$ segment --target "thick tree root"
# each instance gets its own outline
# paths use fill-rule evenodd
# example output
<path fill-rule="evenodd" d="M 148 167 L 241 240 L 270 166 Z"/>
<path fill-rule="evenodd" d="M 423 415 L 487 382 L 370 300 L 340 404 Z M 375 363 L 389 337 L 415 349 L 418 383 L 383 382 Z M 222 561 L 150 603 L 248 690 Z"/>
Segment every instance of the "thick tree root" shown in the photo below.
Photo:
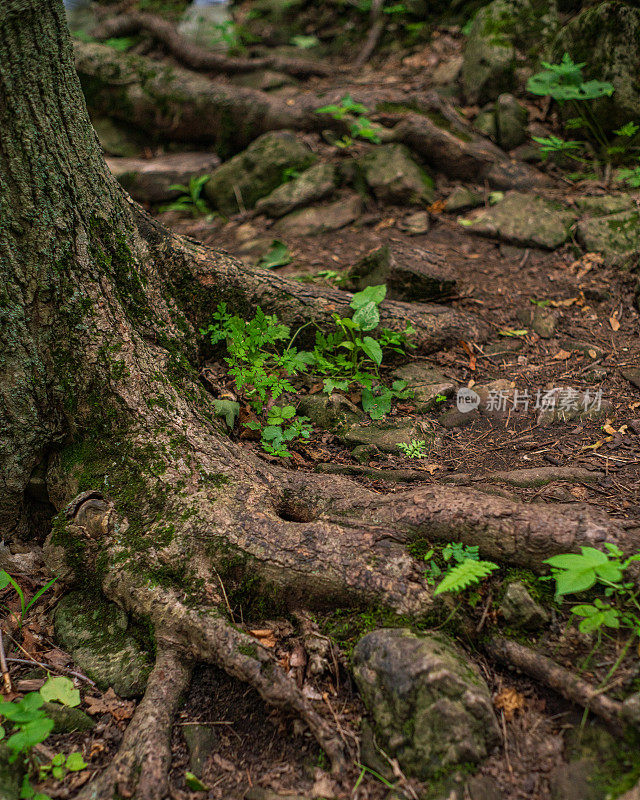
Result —
<path fill-rule="evenodd" d="M 135 35 L 141 32 L 150 36 L 158 42 L 162 43 L 177 60 L 193 70 L 234 74 L 271 69 L 297 76 L 307 76 L 314 75 L 327 76 L 336 70 L 316 61 L 275 56 L 260 58 L 235 58 L 226 56 L 198 46 L 181 36 L 172 24 L 156 15 L 139 12 L 132 12 L 114 17 L 103 22 L 92 31 L 92 36 L 98 40 Z"/>
<path fill-rule="evenodd" d="M 456 178 L 487 182 L 498 188 L 532 189 L 553 185 L 549 178 L 526 164 L 514 160 L 486 139 L 477 135 L 444 101 L 431 93 L 417 96 L 396 92 L 371 92 L 356 86 L 317 95 L 306 91 L 286 100 L 267 93 L 214 81 L 188 70 L 168 66 L 140 56 L 124 55 L 111 48 L 97 44 L 75 43 L 76 66 L 90 108 L 136 126 L 150 133 L 176 140 L 208 144 L 222 151 L 238 152 L 264 132 L 283 129 L 316 132 L 329 128 L 341 134 L 349 132 L 349 120 L 334 120 L 327 114 L 317 115 L 316 110 L 327 103 L 339 103 L 347 91 L 358 101 L 371 108 L 374 121 L 378 112 L 395 127 L 381 128 L 382 141 L 405 143 L 437 170 Z"/>
<path fill-rule="evenodd" d="M 611 699 L 567 669 L 559 665 L 547 657 L 515 641 L 497 637 L 492 639 L 484 647 L 490 655 L 503 663 L 521 670 L 540 683 L 553 689 L 567 699 L 584 707 L 598 716 L 613 727 L 620 728 L 627 720 L 624 704 Z"/>
<path fill-rule="evenodd" d="M 171 763 L 171 731 L 172 721 L 181 699 L 190 682 L 192 669 L 191 664 L 184 654 L 159 643 L 155 666 L 149 678 L 145 694 L 125 732 L 119 751 L 108 768 L 80 792 L 77 800 L 109 800 L 115 797 L 127 798 L 134 797 L 138 800 L 160 800 L 168 795 L 168 773 Z"/>

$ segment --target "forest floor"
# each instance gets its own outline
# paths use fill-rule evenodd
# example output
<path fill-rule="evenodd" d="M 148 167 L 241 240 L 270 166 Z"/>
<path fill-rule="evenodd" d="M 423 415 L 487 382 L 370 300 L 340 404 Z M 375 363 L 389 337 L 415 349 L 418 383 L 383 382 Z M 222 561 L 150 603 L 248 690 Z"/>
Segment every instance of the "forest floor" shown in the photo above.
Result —
<path fill-rule="evenodd" d="M 403 223 L 416 207 L 381 206 L 369 197 L 362 217 L 338 231 L 311 236 L 285 236 L 292 263 L 278 269 L 283 276 L 323 282 L 318 272 L 341 272 L 375 247 L 387 245 L 402 262 L 420 264 L 425 251 L 441 256 L 458 287 L 449 304 L 479 316 L 494 333 L 486 343 L 467 342 L 419 361 L 434 365 L 459 388 L 500 381 L 531 395 L 557 387 L 601 393 L 609 411 L 598 419 L 578 418 L 544 425 L 535 410 L 478 415 L 447 428 L 441 424 L 442 415 L 455 409 L 455 395 L 430 412 L 417 414 L 410 399 L 399 403 L 387 420 L 415 421 L 429 444 L 427 458 L 413 461 L 398 453 L 375 453 L 364 463 L 355 460 L 345 442 L 331 432 L 315 429 L 309 440 L 296 446 L 288 467 L 308 471 L 343 466 L 372 490 L 387 493 L 406 488 L 407 482 L 374 470 L 412 470 L 411 485 L 456 480 L 466 486 L 485 481 L 491 473 L 554 467 L 585 468 L 596 478 L 556 477 L 534 485 L 518 486 L 508 479 L 491 479 L 497 490 L 528 503 L 590 503 L 623 520 L 640 519 L 640 372 L 635 383 L 623 374 L 640 367 L 640 341 L 631 274 L 576 249 L 571 243 L 553 251 L 516 246 L 469 233 L 443 205 L 454 184 L 438 175 L 436 201 L 429 207 L 429 231 L 411 236 Z M 255 692 L 212 667 L 198 667 L 173 732 L 172 798 L 260 798 L 262 789 L 284 796 L 354 798 L 421 797 L 426 787 L 397 773 L 384 781 L 355 765 L 339 782 L 327 774 L 325 758 L 312 738 L 295 719 L 266 707 Z M 463 624 L 449 626 L 471 650 L 493 695 L 504 738 L 497 752 L 484 762 L 466 790 L 472 800 L 483 798 L 578 798 L 569 742 L 581 726 L 582 710 L 531 680 L 494 663 L 472 644 Z M 319 678 L 297 675 L 320 712 L 335 720 L 351 743 L 360 729 L 364 708 L 347 669 L 349 651 L 361 633 L 387 618 L 380 614 L 335 610 L 316 617 L 317 629 L 331 640 L 329 672 Z M 83 706 L 98 724 L 89 732 L 56 735 L 46 742 L 50 752 L 81 750 L 91 768 L 60 783 L 46 782 L 41 786 L 51 797 L 72 798 L 93 772 L 110 762 L 134 706 L 84 683 Z M 174 229 L 255 263 L 250 243 L 274 237 L 271 219 L 250 213 L 230 219 L 197 219 L 151 209 Z M 28 614 L 23 628 L 10 623 L 6 645 L 10 655 L 44 663 L 65 673 L 75 665 L 54 641 L 52 620 L 57 595 L 55 587 Z M 401 85 L 403 89 L 424 89 L 426 66 L 458 54 L 460 37 L 442 30 L 442 41 L 405 60 L 398 54 L 363 68 L 357 85 L 371 89 Z M 586 659 L 593 643 L 554 612 L 549 627 L 534 636 L 537 649 L 571 668 Z M 233 610 L 286 667 L 304 643 L 291 619 L 262 619 L 240 606 Z M 193 767 L 184 738 L 186 728 L 196 725 L 210 729 L 210 754 L 201 765 L 200 777 L 208 792 L 185 789 L 184 773 Z M 467 623 L 479 629 L 498 614 L 490 582 L 479 590 L 476 609 L 466 608 Z M 622 643 L 610 639 L 585 668 L 581 676 L 597 684 L 615 660 Z M 599 750 L 603 768 L 615 758 L 634 761 L 588 722 L 582 733 Z M 15 662 L 10 668 L 17 692 L 35 689 L 43 682 L 36 668 Z M 543 339 L 522 317 L 539 306 L 555 311 L 553 331 Z M 581 195 L 602 193 L 604 185 L 592 180 L 549 192 L 571 203 Z M 628 691 L 639 678 L 637 655 L 624 660 L 617 673 L 615 689 Z M 339 161 L 345 154 L 310 133 L 304 139 L 327 160 Z M 345 77 L 310 80 L 313 90 L 344 89 Z M 46 578 L 18 576 L 29 596 Z M 1 596 L 14 613 L 19 607 L 10 587 Z M 243 446 L 260 451 L 258 442 L 245 441 Z M 532 113 L 542 116 L 542 110 L 532 104 Z M 462 771 L 453 781 L 466 782 Z"/>

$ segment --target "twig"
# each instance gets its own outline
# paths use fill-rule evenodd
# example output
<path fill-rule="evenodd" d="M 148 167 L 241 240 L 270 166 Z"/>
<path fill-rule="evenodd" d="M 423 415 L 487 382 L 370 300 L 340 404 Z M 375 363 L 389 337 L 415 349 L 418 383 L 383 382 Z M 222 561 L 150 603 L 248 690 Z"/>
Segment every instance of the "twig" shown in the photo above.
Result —
<path fill-rule="evenodd" d="M 32 665 L 34 664 L 48 671 L 57 672 L 75 677 L 87 683 L 97 689 L 97 685 L 90 679 L 82 673 L 63 667 L 58 667 L 53 665 L 40 662 L 32 658 L 28 659 L 23 659 L 11 657 L 6 660 L 12 663 L 16 663 L 26 665 Z"/>
<path fill-rule="evenodd" d="M 2 676 L 5 690 L 8 694 L 12 692 L 12 684 L 3 642 L 2 631 L 0 626 L 0 667 L 2 671 Z"/>

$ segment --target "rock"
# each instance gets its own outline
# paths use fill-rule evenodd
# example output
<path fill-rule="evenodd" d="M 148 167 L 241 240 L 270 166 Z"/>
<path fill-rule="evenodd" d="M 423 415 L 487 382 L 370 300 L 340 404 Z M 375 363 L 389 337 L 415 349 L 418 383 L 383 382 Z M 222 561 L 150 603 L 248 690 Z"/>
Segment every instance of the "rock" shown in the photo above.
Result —
<path fill-rule="evenodd" d="M 625 193 L 623 194 L 587 196 L 576 198 L 575 203 L 582 212 L 591 216 L 601 216 L 618 213 L 624 211 L 629 211 L 637 207 L 638 197 Z"/>
<path fill-rule="evenodd" d="M 389 764 L 378 751 L 376 745 L 374 732 L 368 720 L 365 717 L 362 721 L 360 748 L 361 759 L 362 763 L 381 775 L 387 780 L 393 780 L 393 772 Z"/>
<path fill-rule="evenodd" d="M 95 725 L 95 721 L 79 708 L 66 706 L 53 702 L 45 702 L 42 707 L 50 718 L 54 721 L 53 733 L 69 733 L 75 731 L 84 731 L 92 729 Z"/>
<path fill-rule="evenodd" d="M 523 349 L 525 345 L 525 343 L 522 339 L 513 337 L 505 337 L 499 341 L 486 346 L 484 351 L 486 355 L 493 356 L 501 356 L 517 352 Z"/>
<path fill-rule="evenodd" d="M 303 397 L 298 407 L 298 413 L 303 416 L 308 416 L 314 425 L 326 430 L 344 430 L 350 426 L 359 422 L 363 419 L 363 415 L 354 404 L 340 394 L 315 394 Z"/>
<path fill-rule="evenodd" d="M 412 401 L 415 405 L 418 413 L 425 413 L 439 407 L 438 397 L 452 397 L 458 386 L 431 364 L 420 362 L 414 362 L 397 369 L 392 373 L 393 378 L 407 381 L 407 388 L 412 390 L 414 394 Z"/>
<path fill-rule="evenodd" d="M 634 4 L 610 0 L 597 3 L 585 9 L 567 24 L 559 33 L 553 43 L 552 56 L 555 61 L 559 61 L 565 52 L 569 53 L 575 62 L 586 62 L 585 78 L 611 82 L 615 88 L 612 97 L 604 97 L 589 104 L 599 123 L 609 132 L 636 118 L 640 104 L 640 84 L 638 80 L 638 65 L 640 61 L 640 9 Z"/>
<path fill-rule="evenodd" d="M 556 249 L 569 238 L 571 227 L 577 216 L 574 212 L 559 203 L 553 202 L 536 195 L 517 192 L 508 192 L 503 200 L 491 207 L 475 213 L 475 215 L 461 221 L 468 231 L 526 247 L 533 246 L 549 249 Z"/>
<path fill-rule="evenodd" d="M 536 424 L 545 427 L 558 422 L 567 422 L 575 420 L 582 420 L 599 419 L 611 412 L 613 407 L 610 401 L 604 400 L 600 394 L 588 391 L 582 392 L 566 388 L 556 388 L 543 394 L 541 401 L 542 405 L 539 412 Z"/>
<path fill-rule="evenodd" d="M 481 111 L 473 121 L 473 126 L 480 134 L 489 138 L 493 141 L 497 143 L 497 126 L 495 113 L 493 109 L 489 110 Z"/>
<path fill-rule="evenodd" d="M 107 117 L 98 117 L 92 116 L 91 121 L 104 151 L 107 155 L 131 158 L 139 157 L 144 149 L 144 145 L 139 133 Z"/>
<path fill-rule="evenodd" d="M 456 83 L 461 73 L 464 59 L 460 56 L 456 56 L 448 60 L 439 63 L 431 75 L 431 79 L 434 86 L 447 86 Z"/>
<path fill-rule="evenodd" d="M 528 114 L 527 109 L 518 102 L 514 96 L 508 93 L 503 93 L 497 98 L 495 109 L 496 136 L 499 146 L 505 150 L 511 150 L 525 142 L 528 138 L 527 129 Z"/>
<path fill-rule="evenodd" d="M 356 160 L 366 182 L 380 202 L 404 205 L 425 205 L 433 202 L 435 187 L 432 179 L 423 168 L 414 161 L 408 148 L 400 144 L 387 144 L 377 146 L 368 153 Z"/>
<path fill-rule="evenodd" d="M 267 195 L 283 183 L 283 174 L 286 169 L 304 170 L 311 166 L 317 159 L 316 155 L 292 133 L 287 131 L 279 131 L 265 134 L 259 137 L 246 149 L 218 167 L 212 174 L 204 189 L 204 194 L 215 209 L 228 216 L 235 214 L 244 209 L 253 208 L 258 199 Z"/>
<path fill-rule="evenodd" d="M 200 779 L 203 775 L 204 769 L 209 758 L 213 752 L 218 746 L 219 738 L 214 726 L 202 724 L 188 724 L 182 726 L 182 732 L 189 754 L 189 763 L 190 771 Z"/>
<path fill-rule="evenodd" d="M 272 91 L 287 86 L 298 86 L 298 81 L 291 76 L 284 73 L 266 69 L 254 72 L 236 75 L 231 77 L 231 82 L 237 85 L 262 91 Z"/>
<path fill-rule="evenodd" d="M 5 743 L 1 741 L 0 746 L 0 800 L 18 800 L 22 797 L 21 790 L 24 775 L 26 771 L 23 759 L 18 759 L 11 764 L 9 760 L 11 753 Z"/>
<path fill-rule="evenodd" d="M 482 104 L 494 100 L 503 92 L 511 92 L 517 85 L 516 65 L 516 47 L 525 53 L 532 50 L 537 54 L 557 31 L 558 20 L 554 0 L 495 0 L 480 10 L 476 15 L 465 46 L 462 71 L 462 85 L 466 100 L 472 104 Z"/>
<path fill-rule="evenodd" d="M 551 771 L 549 778 L 551 800 L 604 800 L 607 795 L 606 791 L 593 780 L 597 769 L 594 762 L 584 759 L 566 764 L 560 764 Z"/>
<path fill-rule="evenodd" d="M 596 252 L 601 253 L 606 265 L 619 265 L 628 263 L 640 254 L 640 213 L 636 210 L 581 220 L 577 227 L 577 238 L 580 244 L 589 252 Z"/>
<path fill-rule="evenodd" d="M 421 262 L 409 262 L 400 257 L 396 258 L 387 245 L 383 245 L 369 252 L 348 270 L 347 275 L 348 286 L 357 292 L 368 286 L 387 284 L 389 298 L 405 300 L 412 302 L 426 302 L 447 299 L 455 292 L 456 282 L 452 275 L 435 255 L 425 250 L 420 251 L 413 249 L 412 256 L 425 255 Z"/>
<path fill-rule="evenodd" d="M 483 196 L 478 192 L 463 186 L 457 186 L 448 197 L 445 203 L 445 212 L 453 213 L 483 205 L 484 201 Z"/>
<path fill-rule="evenodd" d="M 155 203 L 169 200 L 179 196 L 182 192 L 168 188 L 173 184 L 188 185 L 192 176 L 200 177 L 210 172 L 220 164 L 220 159 L 216 154 L 210 153 L 192 152 L 188 153 L 178 153 L 160 156 L 149 160 L 129 158 L 109 158 L 106 163 L 118 181 L 133 198 L 139 202 Z"/>
<path fill-rule="evenodd" d="M 440 416 L 438 421 L 441 426 L 447 429 L 451 429 L 468 426 L 472 424 L 480 418 L 480 414 L 478 409 L 474 409 L 469 411 L 462 411 L 457 408 L 449 408 Z"/>
<path fill-rule="evenodd" d="M 470 104 L 481 104 L 494 100 L 502 92 L 512 90 L 515 86 L 516 51 L 511 39 L 499 31 L 499 22 L 502 17 L 509 14 L 512 5 L 504 0 L 495 0 L 487 6 L 480 9 L 476 15 L 465 44 L 461 77 L 462 87 L 466 101 Z"/>
<path fill-rule="evenodd" d="M 272 229 L 280 235 L 309 236 L 338 230 L 355 221 L 360 215 L 362 211 L 362 201 L 359 195 L 349 195 L 333 203 L 306 208 L 295 211 L 280 219 Z"/>
<path fill-rule="evenodd" d="M 640 389 L 640 368 L 629 367 L 621 369 L 621 375 L 625 378 L 637 388 Z"/>
<path fill-rule="evenodd" d="M 504 795 L 500 788 L 496 785 L 496 781 L 486 776 L 477 775 L 469 779 L 466 786 L 466 790 L 469 800 L 503 800 Z"/>
<path fill-rule="evenodd" d="M 542 606 L 535 602 L 524 584 L 518 581 L 509 584 L 503 600 L 500 606 L 500 610 L 505 621 L 510 627 L 531 630 L 539 628 L 549 621 L 549 614 Z"/>
<path fill-rule="evenodd" d="M 384 452 L 398 454 L 398 443 L 407 443 L 416 438 L 426 438 L 414 421 L 410 420 L 387 422 L 374 422 L 368 425 L 354 425 L 347 430 L 342 437 L 347 445 L 362 445 L 373 446 Z"/>
<path fill-rule="evenodd" d="M 567 340 L 560 340 L 560 347 L 565 350 L 570 351 L 577 351 L 589 356 L 590 358 L 597 359 L 605 357 L 607 353 L 603 348 L 596 344 L 589 342 L 571 340 L 565 339 Z"/>
<path fill-rule="evenodd" d="M 553 337 L 557 323 L 560 318 L 560 312 L 556 309 L 547 309 L 539 306 L 522 309 L 518 312 L 518 319 L 524 325 L 531 326 L 536 333 L 542 338 L 547 339 Z"/>
<path fill-rule="evenodd" d="M 274 218 L 281 217 L 301 207 L 309 205 L 330 195 L 334 190 L 336 182 L 336 171 L 333 165 L 325 163 L 318 163 L 301 173 L 298 177 L 279 186 L 267 196 L 260 199 L 256 204 L 256 210 Z"/>
<path fill-rule="evenodd" d="M 351 452 L 352 457 L 360 464 L 365 464 L 373 459 L 382 456 L 381 452 L 375 445 L 357 445 Z"/>
<path fill-rule="evenodd" d="M 371 715 L 380 746 L 389 756 L 397 758 L 403 771 L 422 780 L 463 763 L 478 763 L 489 754 L 500 738 L 489 691 L 477 668 L 470 663 L 469 658 L 444 636 L 439 634 L 417 635 L 406 629 L 380 629 L 365 635 L 357 644 L 353 653 L 354 675 L 367 709 Z"/>
<path fill-rule="evenodd" d="M 89 603 L 84 592 L 76 591 L 64 596 L 57 605 L 55 613 L 55 630 L 57 639 L 72 656 L 78 667 L 90 677 L 103 690 L 112 687 L 118 696 L 125 698 L 142 695 L 153 662 L 147 649 L 143 648 L 128 628 L 127 614 L 116 605 L 94 597 Z"/>
<path fill-rule="evenodd" d="M 409 235 L 422 235 L 428 233 L 430 226 L 430 219 L 427 211 L 418 211 L 403 218 L 398 224 L 398 228 Z"/>

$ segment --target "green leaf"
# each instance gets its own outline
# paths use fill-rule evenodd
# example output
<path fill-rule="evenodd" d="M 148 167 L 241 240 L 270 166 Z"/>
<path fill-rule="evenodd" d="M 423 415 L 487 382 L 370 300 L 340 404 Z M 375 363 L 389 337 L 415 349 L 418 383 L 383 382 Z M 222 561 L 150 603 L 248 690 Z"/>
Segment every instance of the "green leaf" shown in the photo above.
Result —
<path fill-rule="evenodd" d="M 212 399 L 212 404 L 214 408 L 216 417 L 217 416 L 223 417 L 228 428 L 233 429 L 236 420 L 239 415 L 240 408 L 240 404 L 234 401 L 223 399 Z"/>
<path fill-rule="evenodd" d="M 295 35 L 290 39 L 291 44 L 301 49 L 309 49 L 318 46 L 320 42 L 317 36 L 313 35 Z"/>
<path fill-rule="evenodd" d="M 386 285 L 382 284 L 383 285 L 370 286 L 359 292 L 353 295 L 350 305 L 352 309 L 356 310 L 372 301 L 375 305 L 379 305 L 384 299 L 386 295 L 387 289 Z"/>
<path fill-rule="evenodd" d="M 27 752 L 34 746 L 44 741 L 52 731 L 54 724 L 53 720 L 47 717 L 26 723 L 19 731 L 15 733 L 7 739 L 7 745 L 14 753 Z"/>
<path fill-rule="evenodd" d="M 362 406 L 364 411 L 374 420 L 379 419 L 390 412 L 391 408 L 392 394 L 388 390 L 376 396 L 371 389 L 363 388 L 362 393 Z"/>
<path fill-rule="evenodd" d="M 362 349 L 369 358 L 380 367 L 383 356 L 382 350 L 378 342 L 370 336 L 365 336 L 362 341 Z"/>
<path fill-rule="evenodd" d="M 40 690 L 40 694 L 45 702 L 56 701 L 70 707 L 74 707 L 80 704 L 80 694 L 78 690 L 74 688 L 73 682 L 69 678 L 62 676 L 50 677 L 45 683 Z"/>
<path fill-rule="evenodd" d="M 267 253 L 258 261 L 258 266 L 264 269 L 271 269 L 289 264 L 293 259 L 286 245 L 281 240 L 273 240 L 271 247 Z"/>
<path fill-rule="evenodd" d="M 285 419 L 290 419 L 295 416 L 296 411 L 294 406 L 288 405 L 283 407 L 281 412 L 281 416 Z"/>
<path fill-rule="evenodd" d="M 6 588 L 11 582 L 11 578 L 8 573 L 4 570 L 0 570 L 0 590 Z"/>
<path fill-rule="evenodd" d="M 209 787 L 208 787 L 198 778 L 191 772 L 187 771 L 185 774 L 185 782 L 188 788 L 194 791 L 208 791 Z"/>
<path fill-rule="evenodd" d="M 88 766 L 84 760 L 80 752 L 73 752 L 67 757 L 66 766 L 68 770 L 73 772 L 82 770 Z"/>
<path fill-rule="evenodd" d="M 434 596 L 447 592 L 459 592 L 489 576 L 494 570 L 498 569 L 498 565 L 489 561 L 477 561 L 468 559 L 453 567 L 445 576 L 436 588 L 434 592 Z"/>
<path fill-rule="evenodd" d="M 380 318 L 378 309 L 376 303 L 369 301 L 357 309 L 352 317 L 352 321 L 358 330 L 365 331 L 373 330 L 378 326 Z"/>

